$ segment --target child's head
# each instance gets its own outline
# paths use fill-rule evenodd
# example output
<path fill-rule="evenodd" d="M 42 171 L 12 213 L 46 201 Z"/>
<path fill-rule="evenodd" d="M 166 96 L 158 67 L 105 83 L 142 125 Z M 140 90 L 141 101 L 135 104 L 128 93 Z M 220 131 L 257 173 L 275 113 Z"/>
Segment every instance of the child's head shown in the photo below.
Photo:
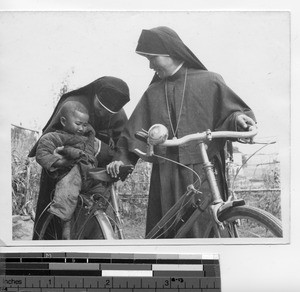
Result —
<path fill-rule="evenodd" d="M 64 131 L 71 133 L 82 135 L 86 132 L 88 124 L 89 119 L 89 115 L 88 111 L 85 106 L 83 106 L 80 102 L 74 101 L 68 101 L 63 104 L 63 105 L 60 111 L 60 122 L 62 126 Z"/>

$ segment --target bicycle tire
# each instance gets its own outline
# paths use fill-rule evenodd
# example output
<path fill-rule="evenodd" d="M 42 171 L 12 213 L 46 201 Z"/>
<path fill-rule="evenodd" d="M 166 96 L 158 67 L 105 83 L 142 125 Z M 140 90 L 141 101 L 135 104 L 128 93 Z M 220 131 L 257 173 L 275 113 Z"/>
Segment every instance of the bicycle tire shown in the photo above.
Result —
<path fill-rule="evenodd" d="M 79 239 L 78 240 L 82 239 L 91 240 L 96 239 L 111 240 L 118 239 L 115 231 L 111 224 L 111 223 L 105 212 L 100 210 L 96 210 L 93 214 L 89 215 L 87 219 L 83 221 L 83 223 L 80 227 L 75 234 L 75 239 Z"/>
<path fill-rule="evenodd" d="M 35 229 L 34 231 L 37 236 L 37 240 L 58 240 L 62 239 L 62 231 L 60 222 L 58 217 L 50 213 L 45 213 L 43 216 L 43 223 L 39 223 Z"/>
<path fill-rule="evenodd" d="M 76 230 L 71 231 L 71 240 L 80 240 L 84 239 L 86 240 L 105 239 L 109 240 L 112 239 L 117 239 L 116 233 L 109 221 L 105 213 L 98 210 L 93 214 L 89 215 L 83 222 L 80 227 L 81 228 L 76 227 Z M 38 236 L 37 237 L 38 240 L 62 240 L 62 234 L 60 220 L 58 217 L 50 213 L 48 213 L 45 217 L 43 224 L 40 224 L 40 229 L 35 231 Z"/>
<path fill-rule="evenodd" d="M 208 226 L 207 230 L 204 236 L 209 238 L 213 237 L 232 238 L 279 238 L 283 236 L 282 225 L 279 219 L 264 210 L 255 207 L 249 206 L 237 206 L 228 209 L 219 214 L 218 218 L 224 225 L 225 229 L 216 235 L 216 229 L 212 223 Z"/>

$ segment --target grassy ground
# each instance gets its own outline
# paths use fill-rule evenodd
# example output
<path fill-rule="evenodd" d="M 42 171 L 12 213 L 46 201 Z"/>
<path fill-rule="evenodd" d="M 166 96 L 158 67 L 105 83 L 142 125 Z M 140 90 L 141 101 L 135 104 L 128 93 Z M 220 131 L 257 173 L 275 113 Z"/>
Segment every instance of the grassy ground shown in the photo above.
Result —
<path fill-rule="evenodd" d="M 26 218 L 26 220 L 22 219 L 23 218 L 19 218 L 15 220 L 15 221 L 13 229 L 13 240 L 31 240 L 32 238 L 33 226 L 34 222 L 30 219 Z M 144 222 L 137 223 L 139 222 L 134 222 L 126 217 L 124 220 L 123 218 L 123 232 L 126 240 L 127 239 L 143 239 L 145 234 L 145 226 Z"/>
<path fill-rule="evenodd" d="M 140 222 L 140 224 L 137 222 L 133 222 L 127 218 L 126 220 L 126 217 L 123 221 L 123 230 L 125 238 L 126 239 L 144 239 L 145 234 L 145 220 L 143 220 L 144 222 Z"/>
<path fill-rule="evenodd" d="M 126 239 L 143 239 L 145 235 L 145 220 L 146 210 L 141 208 L 141 205 L 136 212 L 127 213 L 126 215 L 122 214 L 123 226 L 123 232 Z M 247 204 L 265 209 L 280 218 L 280 192 L 279 191 L 275 192 L 269 192 L 269 196 L 265 193 L 267 192 L 257 193 L 246 192 L 240 195 L 246 200 Z M 13 240 L 31 240 L 32 235 L 33 221 L 27 218 L 22 219 L 22 216 L 19 216 L 18 220 L 15 220 L 13 231 Z"/>
<path fill-rule="evenodd" d="M 28 218 L 24 218 L 21 216 L 17 216 L 13 218 L 13 240 L 30 240 L 32 239 L 33 227 L 34 222 L 32 220 Z"/>

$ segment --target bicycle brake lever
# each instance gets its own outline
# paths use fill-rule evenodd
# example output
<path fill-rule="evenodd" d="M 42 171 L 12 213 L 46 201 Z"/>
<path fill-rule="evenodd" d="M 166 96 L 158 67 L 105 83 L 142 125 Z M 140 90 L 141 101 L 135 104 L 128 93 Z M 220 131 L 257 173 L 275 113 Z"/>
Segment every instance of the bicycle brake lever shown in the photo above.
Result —
<path fill-rule="evenodd" d="M 150 157 L 146 154 L 148 153 L 142 152 L 142 151 L 138 149 L 134 149 L 134 151 L 138 156 L 144 160 L 146 160 Z"/>
<path fill-rule="evenodd" d="M 141 131 L 137 131 L 134 136 L 136 136 L 134 137 L 145 143 L 147 143 L 148 137 L 148 132 L 143 129 Z"/>

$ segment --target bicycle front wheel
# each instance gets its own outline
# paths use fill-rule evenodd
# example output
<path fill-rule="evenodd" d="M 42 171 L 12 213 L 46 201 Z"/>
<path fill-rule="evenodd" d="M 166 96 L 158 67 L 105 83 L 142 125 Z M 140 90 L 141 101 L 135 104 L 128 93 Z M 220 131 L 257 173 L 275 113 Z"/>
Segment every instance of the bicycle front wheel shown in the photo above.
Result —
<path fill-rule="evenodd" d="M 37 226 L 34 231 L 37 236 L 38 241 L 39 240 L 58 240 L 62 239 L 62 231 L 60 219 L 56 216 L 48 212 L 44 214 L 42 222 L 40 222 Z"/>
<path fill-rule="evenodd" d="M 224 225 L 224 230 L 219 230 L 215 225 L 211 223 L 208 227 L 206 232 L 205 237 L 240 238 L 279 238 L 283 236 L 282 225 L 279 219 L 267 212 L 261 209 L 255 207 L 249 206 L 236 206 L 228 209 L 219 214 L 219 219 Z"/>
<path fill-rule="evenodd" d="M 112 226 L 110 221 L 107 216 L 105 212 L 100 210 L 96 210 L 93 214 L 89 215 L 87 219 L 80 221 L 84 223 L 80 225 L 80 227 L 76 233 L 75 238 L 76 239 L 103 239 L 110 240 L 117 239 L 117 236 L 115 231 Z"/>
<path fill-rule="evenodd" d="M 79 240 L 84 239 L 88 240 L 103 239 L 116 239 L 115 231 L 113 229 L 109 220 L 104 212 L 100 211 L 97 211 L 92 214 L 88 216 L 81 214 L 76 218 L 76 222 L 72 222 L 71 235 L 71 240 Z M 39 240 L 62 240 L 62 233 L 61 222 L 59 218 L 51 213 L 47 213 L 42 223 L 36 231 L 38 241 Z"/>

